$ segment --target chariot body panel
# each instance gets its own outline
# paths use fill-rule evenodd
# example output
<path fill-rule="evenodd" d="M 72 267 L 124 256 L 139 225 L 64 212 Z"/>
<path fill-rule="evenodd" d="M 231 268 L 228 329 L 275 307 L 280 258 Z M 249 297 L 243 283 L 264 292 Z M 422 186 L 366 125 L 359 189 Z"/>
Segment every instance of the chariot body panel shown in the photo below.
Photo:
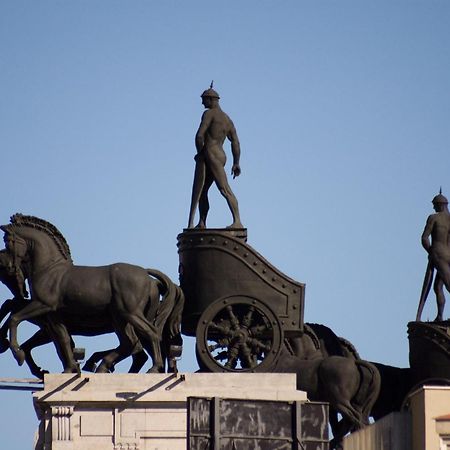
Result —
<path fill-rule="evenodd" d="M 270 263 L 246 242 L 247 235 L 246 230 L 212 229 L 188 229 L 178 236 L 179 267 L 180 283 L 186 298 L 181 329 L 185 335 L 197 337 L 197 350 L 200 367 L 214 371 L 264 371 L 269 369 L 276 360 L 284 338 L 302 335 L 304 305 L 305 285 L 288 277 Z"/>

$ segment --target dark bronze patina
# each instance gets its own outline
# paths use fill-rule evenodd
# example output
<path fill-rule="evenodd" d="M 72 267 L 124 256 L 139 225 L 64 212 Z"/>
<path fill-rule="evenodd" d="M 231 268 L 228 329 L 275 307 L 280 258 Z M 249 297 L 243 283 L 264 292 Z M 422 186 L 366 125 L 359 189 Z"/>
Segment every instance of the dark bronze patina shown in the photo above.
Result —
<path fill-rule="evenodd" d="M 448 201 L 440 189 L 439 193 L 434 197 L 432 201 L 435 212 L 428 217 L 421 239 L 422 245 L 428 254 L 428 262 L 421 292 L 417 314 L 415 322 L 408 323 L 410 375 L 413 384 L 417 387 L 424 384 L 435 385 L 450 385 L 450 320 L 444 320 L 445 297 L 444 286 L 450 293 L 450 214 L 448 208 Z M 436 296 L 437 308 L 437 314 L 434 322 L 420 322 L 424 306 L 432 285 Z"/>
<path fill-rule="evenodd" d="M 450 213 L 448 209 L 448 200 L 442 193 L 441 189 L 439 194 L 434 197 L 432 201 L 436 213 L 429 216 L 421 238 L 422 245 L 429 255 L 429 258 L 419 304 L 416 321 L 420 321 L 424 305 L 432 285 L 434 272 L 436 269 L 436 274 L 433 288 L 436 295 L 437 307 L 437 314 L 435 321 L 444 321 L 443 316 L 445 305 L 444 285 L 450 293 Z"/>
<path fill-rule="evenodd" d="M 297 282 L 286 276 L 246 243 L 246 230 L 214 229 L 197 229 L 184 230 L 178 237 L 180 284 L 186 297 L 186 304 L 183 312 L 182 333 L 197 337 L 197 347 L 198 361 L 201 368 L 211 371 L 269 371 L 278 356 L 284 337 L 292 337 L 301 335 L 303 323 L 304 284 Z"/>
<path fill-rule="evenodd" d="M 0 228 L 4 231 L 7 251 L 11 254 L 16 267 L 21 267 L 25 260 L 29 266 L 27 277 L 31 287 L 31 301 L 27 301 L 19 310 L 13 310 L 9 322 L 9 335 L 10 347 L 19 365 L 25 361 L 26 355 L 17 342 L 17 326 L 24 320 L 34 321 L 48 331 L 56 345 L 65 372 L 76 372 L 80 369 L 74 357 L 70 332 L 84 334 L 84 330 L 89 329 L 91 334 L 101 334 L 110 331 L 116 332 L 120 345 L 107 354 L 97 371 L 106 372 L 119 360 L 141 350 L 140 341 L 153 360 L 152 373 L 165 370 L 160 340 L 166 336 L 174 336 L 179 333 L 184 296 L 181 291 L 167 276 L 156 270 L 121 263 L 100 267 L 86 267 L 73 265 L 68 245 L 61 233 L 50 223 L 36 217 L 17 214 L 11 218 L 11 223 Z"/>
<path fill-rule="evenodd" d="M 240 175 L 241 171 L 239 163 L 240 159 L 240 143 L 233 122 L 225 112 L 219 106 L 219 95 L 213 88 L 212 82 L 210 88 L 201 93 L 202 103 L 207 110 L 203 114 L 200 125 L 195 138 L 197 153 L 195 157 L 196 162 L 190 210 L 188 224 L 188 228 L 193 228 L 195 212 L 198 204 L 200 217 L 197 228 L 206 228 L 206 221 L 209 209 L 208 191 L 214 181 L 220 192 L 225 198 L 233 216 L 233 222 L 229 228 L 242 228 L 237 200 L 229 185 L 225 171 L 226 156 L 222 146 L 226 138 L 230 139 L 233 158 L 231 173 L 234 178 Z"/>

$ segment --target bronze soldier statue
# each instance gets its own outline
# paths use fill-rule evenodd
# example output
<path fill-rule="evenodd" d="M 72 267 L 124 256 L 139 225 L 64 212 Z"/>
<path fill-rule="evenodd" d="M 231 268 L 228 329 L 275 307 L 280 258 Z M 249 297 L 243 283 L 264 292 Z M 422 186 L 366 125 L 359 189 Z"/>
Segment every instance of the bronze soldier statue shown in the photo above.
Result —
<path fill-rule="evenodd" d="M 444 285 L 450 293 L 450 213 L 448 209 L 448 200 L 442 193 L 442 189 L 439 194 L 434 197 L 432 201 L 434 209 L 436 213 L 429 216 L 421 238 L 423 247 L 429 253 L 429 260 L 422 291 L 416 320 L 419 322 L 426 299 L 431 287 L 434 269 L 436 269 L 436 273 L 433 288 L 436 295 L 437 307 L 437 315 L 435 321 L 443 321 L 443 316 L 445 304 Z"/>
<path fill-rule="evenodd" d="M 241 171 L 239 164 L 240 154 L 240 145 L 234 124 L 227 114 L 219 106 L 219 95 L 213 88 L 212 82 L 211 87 L 203 92 L 201 96 L 203 105 L 207 109 L 203 114 L 200 125 L 195 138 L 197 153 L 195 157 L 196 165 L 193 186 L 188 228 L 193 228 L 195 211 L 198 204 L 200 218 L 197 228 L 205 228 L 207 215 L 209 210 L 208 191 L 214 181 L 221 194 L 225 197 L 233 217 L 233 222 L 229 228 L 243 228 L 239 215 L 238 202 L 229 185 L 225 171 L 226 156 L 222 146 L 226 138 L 230 139 L 233 158 L 231 173 L 234 178 L 240 175 Z"/>

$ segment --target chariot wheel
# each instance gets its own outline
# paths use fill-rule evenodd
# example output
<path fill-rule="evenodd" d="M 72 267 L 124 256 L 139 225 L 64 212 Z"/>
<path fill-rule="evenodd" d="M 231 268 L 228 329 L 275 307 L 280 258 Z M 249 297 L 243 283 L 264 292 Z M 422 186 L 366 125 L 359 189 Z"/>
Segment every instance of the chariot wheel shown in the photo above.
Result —
<path fill-rule="evenodd" d="M 283 331 L 277 318 L 270 308 L 257 299 L 245 296 L 235 296 L 216 300 L 202 314 L 197 325 L 196 342 L 197 359 L 201 370 L 216 372 L 260 372 L 269 371 L 274 364 L 280 351 L 283 340 Z"/>

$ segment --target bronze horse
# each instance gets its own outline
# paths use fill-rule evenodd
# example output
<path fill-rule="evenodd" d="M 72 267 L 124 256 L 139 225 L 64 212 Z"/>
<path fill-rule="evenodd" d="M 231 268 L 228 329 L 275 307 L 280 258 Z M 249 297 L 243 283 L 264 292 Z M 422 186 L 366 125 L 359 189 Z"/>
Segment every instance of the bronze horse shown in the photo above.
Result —
<path fill-rule="evenodd" d="M 330 404 L 330 412 L 329 416 L 333 437 L 329 445 L 331 449 L 339 448 L 342 438 L 348 433 L 358 429 L 368 424 L 370 412 L 377 399 L 380 389 L 380 374 L 374 365 L 361 359 L 352 345 L 344 339 L 339 338 L 328 328 L 322 325 L 312 324 L 305 324 L 303 336 L 286 340 L 274 371 L 288 373 L 297 373 L 297 388 L 306 391 L 310 400 L 325 401 Z M 338 412 L 343 417 L 338 421 Z M 330 339 L 332 334 L 336 339 Z"/>
<path fill-rule="evenodd" d="M 184 298 L 180 289 L 159 271 L 122 263 L 99 267 L 77 266 L 73 264 L 68 245 L 61 233 L 51 224 L 39 218 L 17 214 L 11 217 L 11 223 L 0 227 L 5 233 L 5 241 L 8 252 L 12 255 L 16 266 L 26 259 L 29 270 L 27 277 L 31 293 L 31 301 L 18 311 L 12 314 L 9 320 L 9 335 L 10 347 L 18 363 L 22 364 L 26 356 L 17 341 L 17 326 L 24 320 L 35 321 L 46 326 L 53 338 L 65 372 L 77 372 L 78 366 L 72 352 L 70 335 L 67 324 L 69 317 L 72 324 L 89 324 L 103 318 L 119 338 L 119 346 L 108 354 L 100 368 L 106 372 L 116 361 L 132 354 L 139 340 L 154 361 L 149 372 L 162 372 L 164 368 L 160 341 L 163 334 L 174 335 L 179 333 Z"/>
<path fill-rule="evenodd" d="M 24 281 L 29 271 L 24 260 L 19 267 L 15 267 L 12 255 L 4 248 L 0 253 L 0 281 L 10 290 L 14 297 L 4 301 L 0 307 L 0 324 L 7 316 L 18 312 L 29 303 L 28 294 Z M 37 320 L 32 318 L 31 322 L 41 328 L 26 341 L 20 345 L 25 355 L 25 361 L 33 375 L 42 379 L 44 374 L 48 372 L 37 365 L 32 356 L 32 349 L 53 342 L 51 332 L 46 325 L 45 319 Z M 70 335 L 95 336 L 114 332 L 113 328 L 103 315 L 96 318 L 91 317 L 81 322 L 74 321 L 69 317 L 63 317 Z M 114 365 L 104 361 L 97 369 L 97 363 L 106 358 L 114 349 L 93 353 L 85 363 L 83 370 L 102 372 L 114 371 Z M 128 373 L 138 373 L 148 359 L 148 357 L 138 339 L 132 354 L 133 361 Z M 9 342 L 7 338 L 9 326 L 9 316 L 0 328 L 0 354 L 5 352 L 9 347 Z M 166 347 L 175 340 L 181 341 L 180 335 L 173 336 L 165 336 L 161 344 Z M 180 288 L 176 287 L 178 295 L 183 295 Z M 76 344 L 72 342 L 70 347 L 74 348 Z M 168 349 L 163 348 L 167 354 Z M 114 364 L 120 361 L 116 360 Z"/>

